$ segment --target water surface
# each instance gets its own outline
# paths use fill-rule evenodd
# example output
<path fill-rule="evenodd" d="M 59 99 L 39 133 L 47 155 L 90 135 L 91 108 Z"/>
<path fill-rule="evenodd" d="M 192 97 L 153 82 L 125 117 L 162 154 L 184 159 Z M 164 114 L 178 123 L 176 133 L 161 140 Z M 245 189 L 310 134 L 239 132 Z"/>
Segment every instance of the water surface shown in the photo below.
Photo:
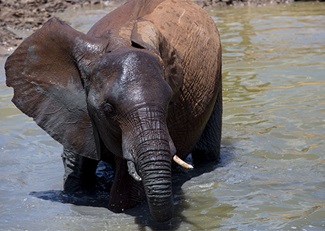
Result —
<path fill-rule="evenodd" d="M 324 151 L 325 129 L 325 3 L 295 3 L 297 4 L 273 6 L 258 8 L 234 8 L 210 9 L 209 12 L 219 27 L 223 46 L 223 67 L 224 117 L 222 149 L 223 162 L 216 168 L 208 169 L 186 181 L 175 193 L 176 214 L 169 227 L 175 230 L 302 230 L 316 231 L 325 230 L 325 155 Z M 145 205 L 121 214 L 115 214 L 105 208 L 92 206 L 79 206 L 57 200 L 62 189 L 63 168 L 60 156 L 62 148 L 11 103 L 12 89 L 6 87 L 3 67 L 5 59 L 1 59 L 0 82 L 0 230 L 152 230 L 153 227 L 146 211 Z M 104 15 L 111 8 L 92 8 L 60 15 L 65 20 L 79 30 L 86 32 L 94 22 Z"/>

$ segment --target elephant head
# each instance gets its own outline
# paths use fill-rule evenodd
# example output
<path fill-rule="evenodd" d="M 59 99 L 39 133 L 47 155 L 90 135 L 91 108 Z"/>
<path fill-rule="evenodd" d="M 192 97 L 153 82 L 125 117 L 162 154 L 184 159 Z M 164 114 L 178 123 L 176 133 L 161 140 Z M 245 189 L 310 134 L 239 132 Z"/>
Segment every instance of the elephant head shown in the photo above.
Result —
<path fill-rule="evenodd" d="M 123 159 L 127 160 L 129 172 L 134 179 L 139 181 L 142 179 L 151 213 L 158 220 L 170 218 L 172 206 L 171 169 L 171 160 L 176 151 L 168 131 L 166 119 L 167 115 L 168 105 L 172 96 L 172 90 L 164 79 L 161 60 L 148 52 L 127 48 L 122 48 L 102 56 L 100 61 L 96 64 L 86 84 L 86 91 L 88 111 L 96 129 L 104 144 L 118 156 L 122 155 Z M 123 142 L 115 142 L 119 140 Z"/>
<path fill-rule="evenodd" d="M 129 45 L 113 41 L 109 34 L 104 38 L 91 37 L 75 30 L 66 24 L 54 18 L 50 20 L 40 29 L 25 40 L 7 60 L 6 65 L 7 85 L 14 88 L 14 96 L 13 101 L 18 108 L 26 114 L 34 119 L 36 123 L 67 149 L 86 157 L 98 160 L 103 158 L 101 151 L 101 141 L 108 150 L 116 156 L 127 161 L 129 173 L 138 181 L 142 180 L 151 213 L 156 220 L 161 221 L 170 219 L 172 212 L 171 161 L 176 151 L 175 147 L 168 131 L 167 118 L 168 106 L 176 91 L 182 83 L 180 76 L 180 67 L 175 58 L 176 54 L 150 23 L 136 26 L 133 30 Z M 146 26 L 146 35 L 140 32 Z"/>

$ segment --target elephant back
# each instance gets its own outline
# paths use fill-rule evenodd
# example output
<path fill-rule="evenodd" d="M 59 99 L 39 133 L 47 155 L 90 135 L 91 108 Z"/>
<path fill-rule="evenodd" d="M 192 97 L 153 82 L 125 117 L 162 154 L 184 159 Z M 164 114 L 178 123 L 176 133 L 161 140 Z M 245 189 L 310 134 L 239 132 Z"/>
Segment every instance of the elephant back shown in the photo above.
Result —
<path fill-rule="evenodd" d="M 162 35 L 177 52 L 178 57 L 180 60 L 184 76 L 182 91 L 185 98 L 189 97 L 192 105 L 193 99 L 199 99 L 200 103 L 196 106 L 202 107 L 204 111 L 207 106 L 202 98 L 205 98 L 208 102 L 215 96 L 221 79 L 217 79 L 221 66 L 221 48 L 218 30 L 213 21 L 207 13 L 198 6 L 190 1 L 162 1 L 155 9 L 152 13 L 143 18 L 153 23 L 158 29 Z M 201 109 L 197 109 L 197 114 Z"/>
<path fill-rule="evenodd" d="M 190 1 L 164 1 L 156 7 L 155 11 L 144 18 L 152 22 L 160 32 L 177 52 L 183 74 L 183 81 L 177 98 L 169 110 L 168 122 L 173 140 L 180 156 L 186 155 L 198 140 L 204 129 L 211 115 L 217 99 L 218 94 L 221 94 L 222 89 L 221 68 L 221 45 L 218 31 L 213 21 L 206 12 Z"/>

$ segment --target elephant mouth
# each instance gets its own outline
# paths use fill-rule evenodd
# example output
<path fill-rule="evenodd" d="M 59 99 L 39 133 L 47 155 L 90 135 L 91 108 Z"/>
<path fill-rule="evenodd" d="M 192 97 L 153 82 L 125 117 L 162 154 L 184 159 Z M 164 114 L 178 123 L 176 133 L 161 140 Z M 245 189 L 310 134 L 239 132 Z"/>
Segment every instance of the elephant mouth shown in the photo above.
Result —
<path fill-rule="evenodd" d="M 142 179 L 138 173 L 136 169 L 135 164 L 133 161 L 127 161 L 128 171 L 128 172 L 132 177 L 135 180 L 140 182 Z M 190 164 L 186 163 L 186 162 L 176 155 L 173 156 L 173 161 L 180 166 L 186 169 L 193 169 L 194 167 Z"/>

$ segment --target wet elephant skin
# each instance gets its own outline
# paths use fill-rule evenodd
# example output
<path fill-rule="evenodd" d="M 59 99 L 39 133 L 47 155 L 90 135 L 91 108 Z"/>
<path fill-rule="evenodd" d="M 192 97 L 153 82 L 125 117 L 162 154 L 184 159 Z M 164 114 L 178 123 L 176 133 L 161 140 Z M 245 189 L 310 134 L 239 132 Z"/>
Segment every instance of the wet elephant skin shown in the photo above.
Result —
<path fill-rule="evenodd" d="M 191 151 L 195 163 L 218 160 L 220 149 L 222 104 L 221 63 L 221 49 L 218 31 L 210 17 L 201 9 L 190 1 L 150 0 L 131 0 L 99 20 L 86 35 L 77 31 L 55 17 L 51 19 L 41 28 L 25 40 L 6 61 L 6 69 L 7 85 L 14 88 L 13 102 L 23 112 L 34 119 L 36 123 L 64 147 L 63 159 L 65 168 L 64 191 L 71 192 L 92 188 L 94 182 L 95 172 L 98 161 L 103 160 L 115 166 L 115 177 L 110 194 L 109 206 L 113 211 L 120 212 L 137 204 L 138 195 L 145 194 L 151 214 L 155 220 L 162 222 L 172 219 L 173 199 L 171 181 L 173 156 L 177 153 L 180 158 L 185 158 Z"/>

